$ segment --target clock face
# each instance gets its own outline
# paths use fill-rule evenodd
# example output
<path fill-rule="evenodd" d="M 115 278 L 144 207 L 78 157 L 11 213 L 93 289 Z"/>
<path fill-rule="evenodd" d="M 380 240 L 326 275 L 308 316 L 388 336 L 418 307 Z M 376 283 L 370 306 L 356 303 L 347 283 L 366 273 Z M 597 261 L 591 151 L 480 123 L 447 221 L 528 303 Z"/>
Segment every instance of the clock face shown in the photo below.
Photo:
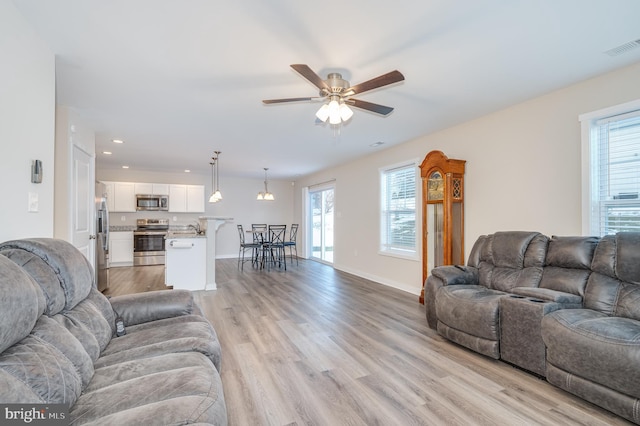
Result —
<path fill-rule="evenodd" d="M 434 171 L 429 177 L 427 184 L 427 197 L 429 201 L 444 200 L 444 180 L 442 174 L 438 171 Z"/>

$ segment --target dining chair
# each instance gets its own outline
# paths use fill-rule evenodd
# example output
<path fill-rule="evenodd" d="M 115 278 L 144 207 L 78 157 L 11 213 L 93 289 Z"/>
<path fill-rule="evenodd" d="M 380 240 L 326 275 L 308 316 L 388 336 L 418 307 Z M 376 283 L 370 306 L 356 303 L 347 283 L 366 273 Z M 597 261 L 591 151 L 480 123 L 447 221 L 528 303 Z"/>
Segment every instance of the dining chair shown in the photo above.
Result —
<path fill-rule="evenodd" d="M 283 266 L 286 272 L 286 257 L 284 247 L 286 232 L 286 225 L 268 225 L 268 242 L 266 244 L 268 248 L 269 258 L 269 265 L 274 265 L 278 264 L 279 267 Z"/>
<path fill-rule="evenodd" d="M 291 227 L 289 240 L 284 242 L 284 244 L 285 248 L 289 246 L 291 264 L 293 260 L 293 252 L 295 249 L 296 259 L 296 263 L 298 266 L 298 259 L 296 239 L 297 239 L 298 224 L 292 224 Z"/>
<path fill-rule="evenodd" d="M 240 243 L 238 261 L 238 266 L 242 271 L 245 262 L 250 260 L 245 260 L 245 253 L 250 250 L 252 251 L 251 258 L 252 264 L 255 264 L 257 261 L 257 252 L 263 245 L 259 243 L 247 243 L 245 240 L 245 233 L 242 225 L 237 225 L 239 235 Z"/>
<path fill-rule="evenodd" d="M 260 244 L 260 248 L 255 252 L 255 258 L 256 262 L 260 262 L 262 268 L 264 265 L 266 256 L 268 235 L 268 227 L 266 223 L 262 224 L 255 224 L 255 223 L 251 225 L 252 229 L 252 233 L 253 243 Z"/>

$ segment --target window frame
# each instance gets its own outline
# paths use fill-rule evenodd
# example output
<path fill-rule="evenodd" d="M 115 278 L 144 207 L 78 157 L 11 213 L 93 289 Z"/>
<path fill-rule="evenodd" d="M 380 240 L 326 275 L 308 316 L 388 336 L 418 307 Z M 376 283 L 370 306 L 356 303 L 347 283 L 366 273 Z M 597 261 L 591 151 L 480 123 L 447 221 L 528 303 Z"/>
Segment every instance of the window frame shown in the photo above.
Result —
<path fill-rule="evenodd" d="M 594 223 L 599 217 L 596 213 L 600 206 L 597 193 L 597 189 L 594 184 L 594 173 L 591 169 L 593 156 L 598 154 L 592 151 L 592 140 L 597 130 L 597 122 L 607 118 L 627 114 L 636 111 L 640 111 L 640 99 L 636 100 L 587 113 L 579 115 L 579 120 L 581 124 L 581 170 L 582 192 L 582 204 L 581 208 L 582 218 L 582 231 L 583 235 L 594 235 L 599 236 L 600 232 L 594 230 L 599 229 L 598 225 Z"/>
<path fill-rule="evenodd" d="M 410 160 L 397 163 L 379 168 L 379 246 L 378 253 L 381 255 L 417 261 L 420 260 L 420 248 L 419 241 L 421 225 L 421 199 L 419 196 L 422 190 L 419 169 L 419 160 L 416 158 Z M 412 249 L 402 249 L 390 247 L 384 227 L 386 223 L 386 216 L 388 213 L 386 209 L 387 198 L 386 187 L 386 178 L 388 173 L 394 170 L 412 168 L 414 172 L 415 185 L 414 196 L 414 240 Z"/>

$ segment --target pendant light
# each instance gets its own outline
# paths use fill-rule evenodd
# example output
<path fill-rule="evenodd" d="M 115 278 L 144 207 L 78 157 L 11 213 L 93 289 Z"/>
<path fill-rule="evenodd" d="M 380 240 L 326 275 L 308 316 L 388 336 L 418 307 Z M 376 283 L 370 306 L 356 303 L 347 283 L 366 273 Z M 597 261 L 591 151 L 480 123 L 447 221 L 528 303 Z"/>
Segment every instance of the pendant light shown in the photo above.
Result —
<path fill-rule="evenodd" d="M 209 203 L 215 203 L 223 199 L 219 188 L 219 157 L 220 151 L 214 151 L 215 156 L 212 158 L 212 162 L 210 163 L 212 167 L 212 193 L 209 199 Z M 215 180 L 213 179 L 215 175 Z"/>
<path fill-rule="evenodd" d="M 259 192 L 257 196 L 257 200 L 272 201 L 275 199 L 273 194 L 268 191 L 268 183 L 267 172 L 268 168 L 264 168 L 265 174 L 264 186 L 265 188 L 264 192 Z"/>

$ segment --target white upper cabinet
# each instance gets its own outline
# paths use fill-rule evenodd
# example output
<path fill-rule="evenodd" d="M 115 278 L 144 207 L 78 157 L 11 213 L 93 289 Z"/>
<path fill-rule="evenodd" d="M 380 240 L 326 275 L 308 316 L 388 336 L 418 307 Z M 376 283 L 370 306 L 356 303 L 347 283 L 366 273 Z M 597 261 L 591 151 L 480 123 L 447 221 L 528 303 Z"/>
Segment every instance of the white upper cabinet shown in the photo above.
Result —
<path fill-rule="evenodd" d="M 169 185 L 169 212 L 185 212 L 202 213 L 205 209 L 204 194 L 205 194 L 203 185 Z"/>
<path fill-rule="evenodd" d="M 103 182 L 106 186 L 108 207 L 110 212 L 136 212 L 136 194 L 169 195 L 169 212 L 177 212 L 202 213 L 205 211 L 205 189 L 204 185 L 183 185 L 127 182 Z"/>
<path fill-rule="evenodd" d="M 169 190 L 169 212 L 187 212 L 186 185 L 170 185 Z"/>
<path fill-rule="evenodd" d="M 187 211 L 192 212 L 203 213 L 205 210 L 205 189 L 203 185 L 187 185 Z"/>
<path fill-rule="evenodd" d="M 156 195 L 169 195 L 169 189 L 170 185 L 168 184 L 158 184 L 154 183 L 153 185 L 152 183 L 152 190 L 151 194 Z"/>
<path fill-rule="evenodd" d="M 136 212 L 135 186 L 134 183 L 122 182 L 113 182 L 111 183 L 107 183 L 107 191 L 108 195 L 111 195 L 108 206 L 111 207 L 111 211 L 116 212 Z M 109 194 L 110 184 L 112 184 L 113 189 L 111 194 Z"/>
<path fill-rule="evenodd" d="M 169 184 L 145 183 L 135 183 L 135 194 L 141 194 L 162 195 L 169 195 Z"/>

